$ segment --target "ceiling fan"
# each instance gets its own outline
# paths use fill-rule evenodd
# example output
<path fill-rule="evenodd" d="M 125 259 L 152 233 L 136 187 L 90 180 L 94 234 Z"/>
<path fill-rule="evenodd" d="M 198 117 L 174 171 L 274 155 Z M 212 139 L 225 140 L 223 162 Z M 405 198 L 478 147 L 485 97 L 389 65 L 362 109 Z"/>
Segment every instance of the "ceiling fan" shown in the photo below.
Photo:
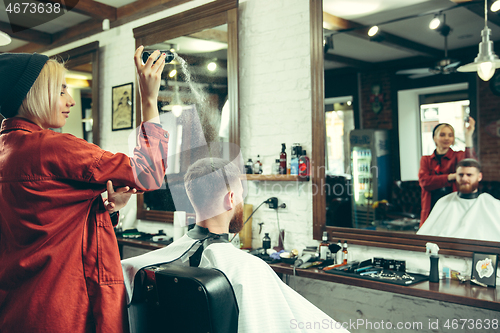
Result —
<path fill-rule="evenodd" d="M 401 75 L 409 75 L 408 78 L 413 79 L 421 78 L 438 74 L 448 74 L 456 72 L 461 62 L 453 60 L 448 57 L 448 47 L 447 38 L 451 30 L 451 29 L 444 21 L 439 28 L 440 35 L 444 36 L 444 45 L 445 57 L 437 62 L 435 64 L 433 67 L 423 68 L 416 68 L 404 70 L 400 70 L 395 73 Z"/>

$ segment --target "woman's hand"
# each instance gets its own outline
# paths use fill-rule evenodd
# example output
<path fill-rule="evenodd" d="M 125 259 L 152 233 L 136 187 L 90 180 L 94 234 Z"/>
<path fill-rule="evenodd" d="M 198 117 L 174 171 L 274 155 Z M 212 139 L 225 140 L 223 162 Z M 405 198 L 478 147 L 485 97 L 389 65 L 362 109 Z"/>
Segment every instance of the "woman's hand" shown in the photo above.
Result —
<path fill-rule="evenodd" d="M 475 129 L 475 120 L 471 117 L 469 117 L 469 122 L 464 124 L 465 144 L 466 147 L 473 147 L 473 143 L 472 139 L 473 133 Z"/>
<path fill-rule="evenodd" d="M 132 194 L 138 193 L 135 188 L 130 189 L 128 186 L 117 188 L 115 192 L 113 185 L 111 180 L 108 180 L 107 185 L 107 189 L 108 197 L 105 203 L 106 210 L 111 214 L 112 213 L 118 211 L 125 206 L 128 202 Z"/>
<path fill-rule="evenodd" d="M 456 173 L 452 173 L 448 174 L 448 178 L 447 176 L 449 182 L 455 181 L 456 179 Z"/>
<path fill-rule="evenodd" d="M 160 51 L 157 50 L 151 54 L 146 63 L 142 65 L 142 53 L 145 47 L 141 46 L 135 51 L 134 59 L 137 71 L 141 98 L 141 109 L 143 118 L 142 121 L 148 121 L 159 116 L 157 104 L 158 94 L 161 81 L 161 77 L 165 64 L 166 54 L 162 54 L 154 64 L 154 60 L 160 55 Z"/>
<path fill-rule="evenodd" d="M 468 127 L 466 122 L 464 125 L 464 131 L 466 136 L 472 136 L 475 129 L 475 120 L 471 117 L 469 117 Z"/>

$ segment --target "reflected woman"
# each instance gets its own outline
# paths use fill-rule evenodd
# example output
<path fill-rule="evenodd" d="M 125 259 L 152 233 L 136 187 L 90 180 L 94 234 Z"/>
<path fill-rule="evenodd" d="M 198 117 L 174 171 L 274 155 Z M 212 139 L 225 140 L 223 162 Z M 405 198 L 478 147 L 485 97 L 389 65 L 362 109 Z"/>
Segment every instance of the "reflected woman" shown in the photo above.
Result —
<path fill-rule="evenodd" d="M 456 183 L 456 164 L 461 160 L 465 158 L 476 158 L 474 154 L 472 137 L 475 127 L 475 120 L 469 116 L 469 125 L 465 124 L 464 132 L 465 134 L 465 151 L 454 151 L 451 147 L 455 142 L 455 132 L 453 127 L 449 124 L 445 123 L 441 123 L 435 126 L 433 130 L 433 139 L 437 147 L 432 154 L 427 156 L 422 156 L 420 163 L 419 176 L 419 183 L 422 189 L 421 194 L 421 207 L 422 205 L 420 226 L 422 226 L 434 205 L 441 197 L 457 190 Z"/>

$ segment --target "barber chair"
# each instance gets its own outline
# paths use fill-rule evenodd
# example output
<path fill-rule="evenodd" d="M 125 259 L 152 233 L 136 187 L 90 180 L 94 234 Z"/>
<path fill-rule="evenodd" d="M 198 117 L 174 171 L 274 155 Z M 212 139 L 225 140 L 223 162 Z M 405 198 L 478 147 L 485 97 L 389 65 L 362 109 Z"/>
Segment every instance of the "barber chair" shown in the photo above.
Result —
<path fill-rule="evenodd" d="M 390 201 L 384 205 L 379 205 L 377 212 L 377 216 L 381 221 L 381 225 L 390 230 L 395 230 L 399 231 L 410 230 L 416 231 L 418 228 L 420 220 L 421 206 L 421 188 L 418 181 L 402 181 L 398 180 L 393 183 L 392 190 L 392 195 Z"/>
<path fill-rule="evenodd" d="M 498 181 L 492 181 L 482 180 L 479 184 L 479 192 L 482 193 L 488 193 L 498 200 L 500 200 L 500 182 Z"/>
<path fill-rule="evenodd" d="M 347 177 L 326 175 L 325 178 L 325 185 L 323 189 L 326 196 L 326 225 L 330 226 L 352 228 L 352 218 L 351 197 L 350 193 L 352 193 L 350 181 L 345 178 Z"/>
<path fill-rule="evenodd" d="M 238 329 L 238 305 L 231 285 L 227 278 L 221 271 L 214 269 L 185 266 L 169 264 L 144 268 L 137 273 L 134 282 L 134 290 L 131 304 L 128 309 L 130 328 L 130 333 L 182 332 L 199 333 L 236 333 Z"/>

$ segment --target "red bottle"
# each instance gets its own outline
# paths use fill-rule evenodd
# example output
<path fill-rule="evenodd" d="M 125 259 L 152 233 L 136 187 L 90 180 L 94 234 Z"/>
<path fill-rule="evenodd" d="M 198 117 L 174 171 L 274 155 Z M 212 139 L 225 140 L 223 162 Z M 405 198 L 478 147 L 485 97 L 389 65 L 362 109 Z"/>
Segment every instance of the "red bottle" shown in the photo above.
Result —
<path fill-rule="evenodd" d="M 282 150 L 280 154 L 280 161 L 279 174 L 287 175 L 287 160 L 286 147 L 285 143 L 282 143 Z"/>
<path fill-rule="evenodd" d="M 304 150 L 302 151 L 303 155 L 299 158 L 298 165 L 299 173 L 299 177 L 301 177 L 308 178 L 310 175 L 310 161 L 308 157 L 306 155 L 306 150 Z"/>

